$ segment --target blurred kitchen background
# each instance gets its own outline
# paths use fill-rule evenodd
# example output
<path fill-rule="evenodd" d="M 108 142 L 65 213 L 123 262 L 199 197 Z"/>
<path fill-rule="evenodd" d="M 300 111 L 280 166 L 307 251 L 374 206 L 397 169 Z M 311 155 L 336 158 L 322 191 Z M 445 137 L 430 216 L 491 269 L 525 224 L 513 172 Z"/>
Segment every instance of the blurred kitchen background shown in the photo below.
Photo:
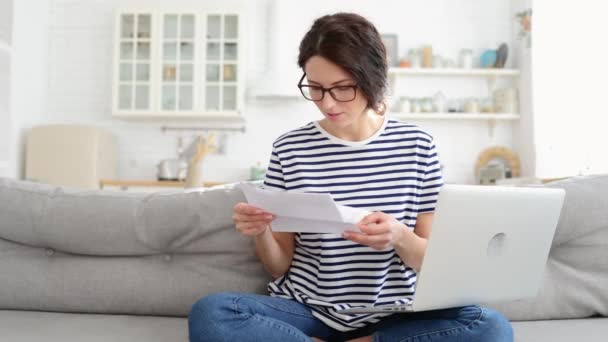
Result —
<path fill-rule="evenodd" d="M 599 32 L 608 32 L 597 1 L 580 1 L 575 5 L 552 1 L 510 0 L 347 1 L 331 0 L 224 0 L 220 1 L 156 0 L 0 0 L 0 176 L 51 182 L 45 173 L 51 172 L 75 179 L 83 173 L 96 184 L 105 181 L 108 187 L 164 180 L 178 181 L 170 184 L 181 187 L 190 162 L 199 155 L 198 177 L 210 185 L 260 178 L 268 160 L 273 140 L 286 131 L 320 118 L 315 106 L 301 97 L 296 86 L 301 74 L 296 65 L 299 41 L 317 16 L 342 11 L 353 11 L 370 19 L 384 36 L 391 60 L 389 106 L 390 116 L 422 126 L 436 138 L 447 183 L 476 183 L 527 182 L 608 171 L 606 127 L 606 47 Z M 159 184 L 145 183 L 150 188 Z"/>

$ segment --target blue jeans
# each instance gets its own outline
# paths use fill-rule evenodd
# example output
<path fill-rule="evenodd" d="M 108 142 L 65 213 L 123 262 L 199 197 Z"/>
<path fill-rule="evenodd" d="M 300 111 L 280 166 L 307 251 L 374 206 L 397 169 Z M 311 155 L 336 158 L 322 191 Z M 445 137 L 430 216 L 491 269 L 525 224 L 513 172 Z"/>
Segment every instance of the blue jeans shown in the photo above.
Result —
<path fill-rule="evenodd" d="M 373 341 L 461 341 L 474 342 L 513 341 L 513 334 L 511 326 L 507 319 L 499 313 L 489 309 L 472 306 L 414 313 L 396 314 L 389 316 L 374 324 L 350 332 L 341 332 L 331 328 L 313 316 L 310 308 L 293 300 L 253 294 L 229 293 L 218 293 L 203 298 L 193 305 L 189 317 L 189 334 L 191 342 L 206 341 L 303 341 L 310 342 L 312 336 L 327 341 L 344 341 L 358 337 L 373 335 Z"/>

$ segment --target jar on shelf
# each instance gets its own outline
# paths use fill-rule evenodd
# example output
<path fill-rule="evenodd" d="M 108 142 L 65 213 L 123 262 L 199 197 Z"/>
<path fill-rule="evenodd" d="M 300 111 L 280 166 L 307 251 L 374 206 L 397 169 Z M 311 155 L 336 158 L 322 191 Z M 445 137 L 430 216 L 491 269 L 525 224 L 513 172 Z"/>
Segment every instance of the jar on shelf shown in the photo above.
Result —
<path fill-rule="evenodd" d="M 422 99 L 421 107 L 421 111 L 423 112 L 427 112 L 428 113 L 433 112 L 433 101 L 432 99 L 427 97 L 427 98 Z"/>
<path fill-rule="evenodd" d="M 411 102 L 411 112 L 413 113 L 417 113 L 421 112 L 421 104 L 420 99 L 413 98 L 410 102 Z"/>
<path fill-rule="evenodd" d="M 389 107 L 391 112 L 399 112 L 400 110 L 400 98 L 396 98 L 395 100 L 394 98 L 388 103 L 390 104 Z"/>
<path fill-rule="evenodd" d="M 517 88 L 507 88 L 503 89 L 498 89 L 494 91 L 493 96 L 494 105 L 496 112 L 505 113 L 517 113 L 518 111 L 519 103 L 517 93 Z"/>
<path fill-rule="evenodd" d="M 472 69 L 473 67 L 473 51 L 470 49 L 461 49 L 460 54 L 460 67 L 466 69 Z"/>
<path fill-rule="evenodd" d="M 449 58 L 444 58 L 443 63 L 443 67 L 446 68 L 455 68 L 456 66 L 456 64 L 453 59 Z"/>
<path fill-rule="evenodd" d="M 421 48 L 421 59 L 422 67 L 427 68 L 432 68 L 433 66 L 433 50 L 431 45 L 426 45 Z"/>
<path fill-rule="evenodd" d="M 408 57 L 410 64 L 411 67 L 414 68 L 420 68 L 421 66 L 421 62 L 420 51 L 417 49 L 410 49 L 408 53 Z"/>
<path fill-rule="evenodd" d="M 485 113 L 493 113 L 495 112 L 494 103 L 493 99 L 490 97 L 484 97 L 486 98 L 482 98 L 480 102 L 480 112 Z"/>
<path fill-rule="evenodd" d="M 436 68 L 444 68 L 444 58 L 440 55 L 434 55 L 433 58 L 433 67 Z"/>
<path fill-rule="evenodd" d="M 453 98 L 447 101 L 447 112 L 452 113 L 457 113 L 462 111 L 461 106 L 461 102 L 458 100 L 460 99 Z"/>
<path fill-rule="evenodd" d="M 434 95 L 433 100 L 433 109 L 435 112 L 442 113 L 447 111 L 446 108 L 447 107 L 446 102 L 446 98 L 443 93 L 440 91 Z"/>
<path fill-rule="evenodd" d="M 407 97 L 401 97 L 400 100 L 400 106 L 399 111 L 403 113 L 410 113 L 411 111 L 411 100 Z"/>
<path fill-rule="evenodd" d="M 473 98 L 471 97 L 466 100 L 464 107 L 464 111 L 468 113 L 479 113 L 480 111 L 479 101 L 475 98 Z"/>

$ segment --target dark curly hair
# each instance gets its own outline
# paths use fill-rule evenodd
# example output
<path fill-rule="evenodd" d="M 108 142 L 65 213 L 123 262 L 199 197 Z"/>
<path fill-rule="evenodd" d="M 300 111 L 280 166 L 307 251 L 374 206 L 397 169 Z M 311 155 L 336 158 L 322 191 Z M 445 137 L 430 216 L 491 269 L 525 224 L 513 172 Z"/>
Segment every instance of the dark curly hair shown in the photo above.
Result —
<path fill-rule="evenodd" d="M 386 107 L 384 103 L 384 99 L 387 88 L 387 65 L 386 50 L 379 33 L 372 23 L 360 15 L 352 13 L 338 13 L 331 15 L 326 15 L 317 19 L 301 41 L 299 51 L 298 64 L 303 70 L 307 61 L 316 54 L 336 64 L 352 75 L 361 91 L 368 100 L 368 107 L 381 114 L 385 112 Z"/>

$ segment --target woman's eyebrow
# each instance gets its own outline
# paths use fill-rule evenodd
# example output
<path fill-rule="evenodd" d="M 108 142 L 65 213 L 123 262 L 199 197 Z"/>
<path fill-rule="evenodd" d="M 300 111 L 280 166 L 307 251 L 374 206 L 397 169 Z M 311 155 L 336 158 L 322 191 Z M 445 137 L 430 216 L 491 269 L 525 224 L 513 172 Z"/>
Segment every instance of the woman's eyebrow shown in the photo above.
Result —
<path fill-rule="evenodd" d="M 333 85 L 334 85 L 344 82 L 348 81 L 352 81 L 353 80 L 348 78 L 346 79 L 341 80 L 331 83 L 330 86 Z M 309 83 L 314 83 L 320 85 L 320 83 L 309 79 L 308 80 Z"/>

